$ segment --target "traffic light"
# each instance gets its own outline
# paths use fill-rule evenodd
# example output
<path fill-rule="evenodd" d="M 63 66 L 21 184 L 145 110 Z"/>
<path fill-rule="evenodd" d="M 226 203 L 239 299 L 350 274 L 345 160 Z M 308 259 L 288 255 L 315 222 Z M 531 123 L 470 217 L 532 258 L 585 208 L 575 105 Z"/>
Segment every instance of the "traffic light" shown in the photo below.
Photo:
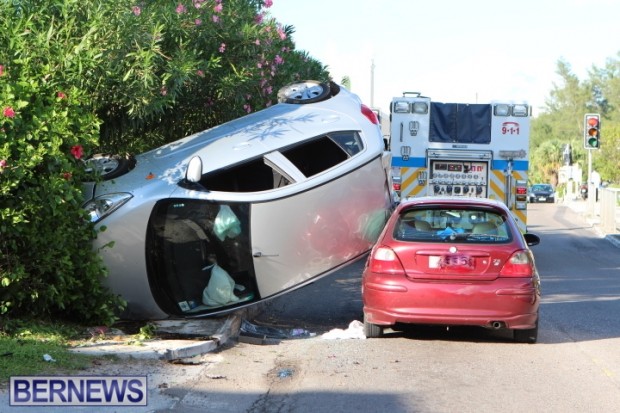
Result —
<path fill-rule="evenodd" d="M 584 118 L 584 148 L 589 149 L 600 149 L 600 114 L 586 114 Z"/>

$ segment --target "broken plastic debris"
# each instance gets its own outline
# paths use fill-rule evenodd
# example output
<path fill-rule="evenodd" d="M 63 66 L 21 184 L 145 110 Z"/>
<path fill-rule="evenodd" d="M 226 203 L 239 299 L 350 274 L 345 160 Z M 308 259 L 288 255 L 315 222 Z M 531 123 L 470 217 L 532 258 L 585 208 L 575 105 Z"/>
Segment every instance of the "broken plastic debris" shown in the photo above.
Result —
<path fill-rule="evenodd" d="M 316 336 L 316 333 L 312 333 L 307 330 L 303 329 L 294 329 L 290 330 L 290 336 L 293 337 L 312 337 Z"/>
<path fill-rule="evenodd" d="M 366 339 L 364 331 L 363 323 L 357 320 L 351 322 L 346 330 L 340 329 L 334 329 L 320 336 L 324 339 Z"/>
<path fill-rule="evenodd" d="M 283 378 L 290 377 L 293 375 L 293 370 L 289 368 L 285 368 L 280 370 L 279 369 L 278 376 L 279 378 Z"/>
<path fill-rule="evenodd" d="M 283 339 L 288 338 L 288 334 L 282 330 L 276 328 L 256 325 L 252 324 L 245 320 L 242 320 L 241 327 L 241 332 L 247 335 L 257 337 L 263 337 L 276 338 Z"/>
<path fill-rule="evenodd" d="M 54 362 L 56 361 L 52 356 L 48 354 L 44 354 L 43 357 L 44 360 L 48 362 Z"/>
<path fill-rule="evenodd" d="M 309 332 L 308 330 L 297 328 L 288 330 L 265 326 L 254 325 L 245 320 L 242 320 L 241 328 L 241 332 L 246 335 L 263 338 L 268 338 L 285 339 L 294 337 L 298 338 L 303 337 L 312 337 L 316 336 L 316 333 Z"/>

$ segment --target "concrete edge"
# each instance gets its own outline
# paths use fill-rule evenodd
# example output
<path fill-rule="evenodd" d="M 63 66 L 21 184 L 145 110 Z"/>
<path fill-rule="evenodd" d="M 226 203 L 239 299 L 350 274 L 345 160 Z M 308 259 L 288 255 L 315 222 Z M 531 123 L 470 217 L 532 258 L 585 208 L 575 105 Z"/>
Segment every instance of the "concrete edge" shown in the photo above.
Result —
<path fill-rule="evenodd" d="M 69 348 L 71 352 L 92 356 L 114 356 L 123 359 L 159 359 L 169 361 L 198 356 L 215 350 L 232 338 L 238 336 L 243 313 L 234 313 L 222 319 L 208 321 L 218 325 L 214 333 L 209 333 L 209 339 L 205 340 L 188 339 L 155 339 L 136 343 L 128 339 L 102 340 Z M 179 320 L 180 325 L 185 321 L 189 322 L 192 320 Z"/>

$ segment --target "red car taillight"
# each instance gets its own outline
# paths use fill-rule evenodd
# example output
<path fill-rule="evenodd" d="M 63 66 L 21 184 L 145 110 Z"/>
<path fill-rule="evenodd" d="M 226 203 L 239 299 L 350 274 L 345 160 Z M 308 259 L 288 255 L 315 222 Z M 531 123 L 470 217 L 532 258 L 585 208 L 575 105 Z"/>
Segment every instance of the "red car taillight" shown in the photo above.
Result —
<path fill-rule="evenodd" d="M 399 183 L 393 183 L 393 189 L 397 191 L 400 191 L 401 189 L 401 184 Z"/>
<path fill-rule="evenodd" d="M 376 113 L 372 111 L 369 107 L 363 104 L 361 106 L 361 111 L 364 116 L 372 123 L 378 125 L 379 123 Z"/>
<path fill-rule="evenodd" d="M 532 277 L 534 272 L 533 267 L 533 261 L 531 257 L 529 252 L 525 251 L 516 251 L 510 258 L 503 267 L 500 273 L 500 277 Z"/>
<path fill-rule="evenodd" d="M 370 258 L 369 267 L 370 271 L 376 273 L 399 275 L 405 275 L 405 270 L 395 252 L 390 248 L 382 246 L 374 249 Z"/>

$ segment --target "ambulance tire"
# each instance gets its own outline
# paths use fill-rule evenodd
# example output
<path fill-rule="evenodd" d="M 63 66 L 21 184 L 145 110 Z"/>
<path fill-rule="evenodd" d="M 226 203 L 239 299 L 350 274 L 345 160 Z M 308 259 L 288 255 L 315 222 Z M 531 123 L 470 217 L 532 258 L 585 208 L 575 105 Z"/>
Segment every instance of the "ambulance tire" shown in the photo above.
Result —
<path fill-rule="evenodd" d="M 333 96 L 339 92 L 339 86 L 332 82 L 328 84 L 312 80 L 306 80 L 306 81 L 290 84 L 280 89 L 278 93 L 278 101 L 282 103 L 297 104 L 306 104 L 319 102 L 327 99 Z"/>

